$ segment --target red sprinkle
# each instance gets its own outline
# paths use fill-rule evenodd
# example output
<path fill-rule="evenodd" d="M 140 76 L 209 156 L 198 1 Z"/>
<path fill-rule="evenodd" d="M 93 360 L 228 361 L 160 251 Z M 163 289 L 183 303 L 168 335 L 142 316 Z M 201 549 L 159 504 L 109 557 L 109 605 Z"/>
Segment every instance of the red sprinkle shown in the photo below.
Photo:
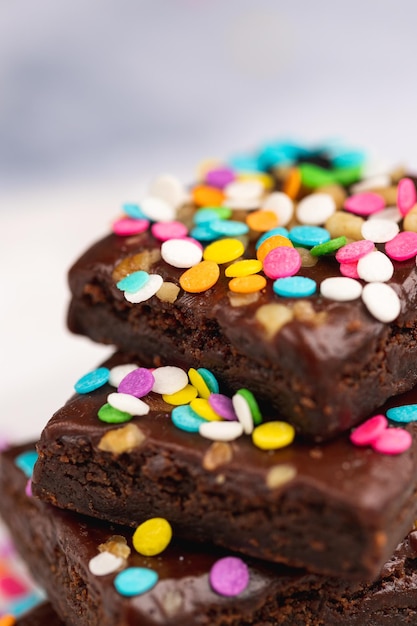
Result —
<path fill-rule="evenodd" d="M 398 208 L 403 216 L 407 214 L 417 203 L 417 194 L 415 186 L 413 182 L 410 178 L 404 178 L 399 181 L 397 191 L 397 204 Z"/>

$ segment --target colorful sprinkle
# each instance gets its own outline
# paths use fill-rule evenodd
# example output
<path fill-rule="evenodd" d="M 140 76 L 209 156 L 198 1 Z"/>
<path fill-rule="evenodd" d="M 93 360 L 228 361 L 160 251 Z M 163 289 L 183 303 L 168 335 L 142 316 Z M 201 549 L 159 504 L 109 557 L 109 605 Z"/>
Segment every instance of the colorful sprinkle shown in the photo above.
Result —
<path fill-rule="evenodd" d="M 361 230 L 364 239 L 369 240 L 375 243 L 385 243 L 393 239 L 399 232 L 399 226 L 395 221 L 388 219 L 377 218 L 365 220 Z"/>
<path fill-rule="evenodd" d="M 397 204 L 398 208 L 403 216 L 404 216 L 416 205 L 417 201 L 417 195 L 416 188 L 413 181 L 409 178 L 404 178 L 399 181 L 397 189 Z"/>
<path fill-rule="evenodd" d="M 377 415 L 367 420 L 359 426 L 351 433 L 350 438 L 351 442 L 357 446 L 364 446 L 371 445 L 382 433 L 388 426 L 388 419 L 383 415 Z"/>
<path fill-rule="evenodd" d="M 181 288 L 185 291 L 191 293 L 201 293 L 213 287 L 217 281 L 220 275 L 220 270 L 218 264 L 212 261 L 203 260 L 198 264 L 184 272 L 179 280 Z"/>
<path fill-rule="evenodd" d="M 271 421 L 258 425 L 253 431 L 252 436 L 252 440 L 255 446 L 263 450 L 276 450 L 287 446 L 291 444 L 295 437 L 295 430 L 293 426 L 285 422 L 279 421 Z"/>
<path fill-rule="evenodd" d="M 120 569 L 124 564 L 124 559 L 106 551 L 103 551 L 92 558 L 89 562 L 88 566 L 91 573 L 95 576 L 103 576 L 114 573 Z"/>
<path fill-rule="evenodd" d="M 262 262 L 257 259 L 245 259 L 243 260 L 234 262 L 225 269 L 225 275 L 230 278 L 235 277 L 243 277 L 258 273 L 263 268 Z"/>
<path fill-rule="evenodd" d="M 116 366 L 110 369 L 109 378 L 108 383 L 113 386 L 117 388 L 126 375 L 139 367 L 133 363 L 127 363 L 129 364 L 124 364 Z"/>
<path fill-rule="evenodd" d="M 181 368 L 173 366 L 163 366 L 153 370 L 154 383 L 152 389 L 153 392 L 160 394 L 173 394 L 178 392 L 186 387 L 188 383 L 188 377 L 185 371 Z"/>
<path fill-rule="evenodd" d="M 218 264 L 230 263 L 240 257 L 244 252 L 244 245 L 239 239 L 231 238 L 226 238 L 209 244 L 204 251 L 204 260 L 214 262 Z"/>
<path fill-rule="evenodd" d="M 157 239 L 164 242 L 170 239 L 179 239 L 185 237 L 188 232 L 187 228 L 182 222 L 174 221 L 172 222 L 157 222 L 151 225 L 151 229 L 152 235 Z"/>
<path fill-rule="evenodd" d="M 362 292 L 362 299 L 369 312 L 378 320 L 385 323 L 389 323 L 395 320 L 401 312 L 401 303 L 397 294 L 391 286 L 385 283 L 373 282 L 365 285 Z"/>
<path fill-rule="evenodd" d="M 119 290 L 128 292 L 133 293 L 145 286 L 149 280 L 149 274 L 144 271 L 140 270 L 132 273 L 122 279 L 116 283 L 116 286 Z"/>
<path fill-rule="evenodd" d="M 229 397 L 223 394 L 216 393 L 212 393 L 208 399 L 208 400 L 214 411 L 224 419 L 226 420 L 233 421 L 238 420 L 233 406 L 232 398 Z"/>
<path fill-rule="evenodd" d="M 197 397 L 197 389 L 192 385 L 186 385 L 184 388 L 172 394 L 163 394 L 162 397 L 165 403 L 177 406 L 188 404 Z"/>
<path fill-rule="evenodd" d="M 147 196 L 142 200 L 141 205 L 142 210 L 146 217 L 155 222 L 170 222 L 175 221 L 176 212 L 174 207 L 163 199 L 155 196 Z"/>
<path fill-rule="evenodd" d="M 369 191 L 365 191 L 351 196 L 346 199 L 344 205 L 345 210 L 360 216 L 367 216 L 380 211 L 385 208 L 385 202 L 384 198 L 376 193 Z"/>
<path fill-rule="evenodd" d="M 99 409 L 97 414 L 99 419 L 104 422 L 109 423 L 123 423 L 128 421 L 132 419 L 132 414 L 119 410 L 113 407 L 108 403 L 106 403 Z"/>
<path fill-rule="evenodd" d="M 203 398 L 208 399 L 211 393 L 211 392 L 204 378 L 199 371 L 194 368 L 190 368 L 188 371 L 188 376 L 191 383 L 194 388 L 195 388 L 198 395 Z"/>
<path fill-rule="evenodd" d="M 220 167 L 208 171 L 205 176 L 205 183 L 210 186 L 215 187 L 222 189 L 230 183 L 234 181 L 236 176 L 233 169 L 229 167 Z"/>
<path fill-rule="evenodd" d="M 162 174 L 153 180 L 149 188 L 149 195 L 163 200 L 169 205 L 176 209 L 179 206 L 185 201 L 187 194 L 182 182 L 174 176 L 170 174 Z"/>
<path fill-rule="evenodd" d="M 312 256 L 320 256 L 332 254 L 338 250 L 346 244 L 347 240 L 345 236 L 341 236 L 330 240 L 324 243 L 316 245 L 309 251 Z"/>
<path fill-rule="evenodd" d="M 34 466 L 38 458 L 38 453 L 34 450 L 28 450 L 18 455 L 15 459 L 15 463 L 18 468 L 24 473 L 27 478 L 31 478 L 33 473 Z"/>
<path fill-rule="evenodd" d="M 296 214 L 297 218 L 301 224 L 314 225 L 323 225 L 327 220 L 336 210 L 335 201 L 331 195 L 324 193 L 315 193 L 307 196 L 299 202 L 296 208 Z"/>
<path fill-rule="evenodd" d="M 394 273 L 394 267 L 389 257 L 382 252 L 376 250 L 376 251 L 371 252 L 360 259 L 357 264 L 357 270 L 359 277 L 367 282 L 386 282 L 391 279 Z"/>
<path fill-rule="evenodd" d="M 207 421 L 200 417 L 191 409 L 190 405 L 184 405 L 182 406 L 176 406 L 171 413 L 171 419 L 173 423 L 177 428 L 186 432 L 198 433 L 201 425 Z"/>
<path fill-rule="evenodd" d="M 284 227 L 279 226 L 279 227 L 274 228 L 267 232 L 262 234 L 257 240 L 255 245 L 257 250 L 265 240 L 269 238 L 276 235 L 279 235 L 288 239 L 289 231 Z"/>
<path fill-rule="evenodd" d="M 159 554 L 167 548 L 172 538 L 172 528 L 168 521 L 164 518 L 159 517 L 155 517 L 145 521 L 137 527 L 133 535 L 132 540 L 133 546 L 138 553 L 145 556 L 154 556 Z"/>
<path fill-rule="evenodd" d="M 373 242 L 368 240 L 361 240 L 353 242 L 347 244 L 338 250 L 336 254 L 336 260 L 340 263 L 352 263 L 356 262 L 361 258 L 367 254 L 375 250 L 375 246 Z"/>
<path fill-rule="evenodd" d="M 385 253 L 392 259 L 398 261 L 404 261 L 412 258 L 417 255 L 417 233 L 410 231 L 404 231 L 399 233 L 392 239 L 385 244 Z"/>
<path fill-rule="evenodd" d="M 114 581 L 114 585 L 119 594 L 127 597 L 131 597 L 143 594 L 153 588 L 158 583 L 158 574 L 153 570 L 147 568 L 137 567 L 131 567 L 124 570 L 117 575 Z"/>
<path fill-rule="evenodd" d="M 119 392 L 120 393 L 112 393 L 107 396 L 107 400 L 108 404 L 119 411 L 127 413 L 132 415 L 139 416 L 145 415 L 149 413 L 150 409 L 149 405 L 133 395 Z"/>
<path fill-rule="evenodd" d="M 124 292 L 125 299 L 134 304 L 136 304 L 147 300 L 154 296 L 163 284 L 163 279 L 160 275 L 156 274 L 150 274 L 147 283 L 141 288 L 134 292 Z"/>
<path fill-rule="evenodd" d="M 263 262 L 269 252 L 279 247 L 293 247 L 293 245 L 289 238 L 281 235 L 276 235 L 267 238 L 258 248 L 256 254 L 258 260 Z"/>
<path fill-rule="evenodd" d="M 123 211 L 131 218 L 138 219 L 146 219 L 145 215 L 138 204 L 130 203 L 124 203 L 122 206 Z"/>
<path fill-rule="evenodd" d="M 267 284 L 266 278 L 264 276 L 257 274 L 247 276 L 241 276 L 231 279 L 228 286 L 230 290 L 235 293 L 247 294 L 254 293 L 258 292 L 265 288 Z"/>
<path fill-rule="evenodd" d="M 249 226 L 243 222 L 238 221 L 226 220 L 217 220 L 210 223 L 210 229 L 219 237 L 236 237 L 246 235 L 249 231 Z"/>
<path fill-rule="evenodd" d="M 123 378 L 118 386 L 117 391 L 122 394 L 129 394 L 138 398 L 140 398 L 146 395 L 151 391 L 155 381 L 153 373 L 149 369 L 140 367 L 141 368 L 135 367 L 135 369 L 131 371 Z"/>
<path fill-rule="evenodd" d="M 277 216 L 279 228 L 280 227 L 286 226 L 292 219 L 294 212 L 294 205 L 292 200 L 287 193 L 281 192 L 274 192 L 269 194 L 262 205 L 262 210 L 271 211 Z"/>
<path fill-rule="evenodd" d="M 331 277 L 323 280 L 320 286 L 320 293 L 326 298 L 342 302 L 354 300 L 360 297 L 363 288 L 360 282 L 351 278 L 342 276 L 340 277 Z"/>
<path fill-rule="evenodd" d="M 412 435 L 407 431 L 400 428 L 389 428 L 384 431 L 381 434 L 372 444 L 372 448 L 377 452 L 384 454 L 393 455 L 399 454 L 404 452 L 410 448 L 412 444 Z"/>
<path fill-rule="evenodd" d="M 235 440 L 243 434 L 243 427 L 241 423 L 237 421 L 211 421 L 202 423 L 199 428 L 199 434 L 203 437 L 211 440 L 227 442 Z"/>
<path fill-rule="evenodd" d="M 161 255 L 164 261 L 170 265 L 177 268 L 189 268 L 194 266 L 201 262 L 203 254 L 201 247 L 197 244 L 190 240 L 178 239 L 170 239 L 163 242 L 161 246 Z"/>
<path fill-rule="evenodd" d="M 296 298 L 306 297 L 310 296 L 316 292 L 317 286 L 316 282 L 310 278 L 302 276 L 293 276 L 291 277 L 280 278 L 274 281 L 273 286 L 273 291 L 278 295 L 283 297 Z"/>
<path fill-rule="evenodd" d="M 112 230 L 114 234 L 121 236 L 127 236 L 136 235 L 146 231 L 149 226 L 149 220 L 145 219 L 135 219 L 127 217 L 125 218 L 121 218 L 115 221 L 112 225 Z"/>
<path fill-rule="evenodd" d="M 324 243 L 332 239 L 328 230 L 319 226 L 309 225 L 299 225 L 293 227 L 289 232 L 289 238 L 295 246 L 306 247 L 310 248 Z"/>
<path fill-rule="evenodd" d="M 339 269 L 342 276 L 354 279 L 360 279 L 359 275 L 357 271 L 357 262 L 353 262 L 351 263 L 341 263 Z"/>
<path fill-rule="evenodd" d="M 259 209 L 248 214 L 246 218 L 246 222 L 250 229 L 256 232 L 260 232 L 262 233 L 270 230 L 278 226 L 278 218 L 275 212 L 269 210 L 263 209 Z"/>
<path fill-rule="evenodd" d="M 405 405 L 393 407 L 387 410 L 386 414 L 389 419 L 396 422 L 407 423 L 417 421 L 417 404 L 408 404 L 410 405 Z"/>
<path fill-rule="evenodd" d="M 247 587 L 250 579 L 248 567 L 241 558 L 230 556 L 218 560 L 211 568 L 209 578 L 212 589 L 220 595 L 228 597 L 236 596 L 243 592 Z"/>
<path fill-rule="evenodd" d="M 83 376 L 76 382 L 74 386 L 75 390 L 78 394 L 84 394 L 89 393 L 103 386 L 108 383 L 110 373 L 108 368 L 104 367 L 100 367 L 88 373 Z"/>
<path fill-rule="evenodd" d="M 199 185 L 193 189 L 192 193 L 192 197 L 194 202 L 197 206 L 204 207 L 214 207 L 222 205 L 224 200 L 224 195 L 222 191 L 217 188 L 213 186 L 207 185 Z"/>
<path fill-rule="evenodd" d="M 197 369 L 197 372 L 201 375 L 205 382 L 211 393 L 218 393 L 219 391 L 219 384 L 214 374 L 209 370 L 201 367 Z"/>
<path fill-rule="evenodd" d="M 270 251 L 265 258 L 263 264 L 264 273 L 270 278 L 274 279 L 292 276 L 297 273 L 301 266 L 301 259 L 300 255 L 296 249 L 282 246 L 283 247 L 276 248 Z"/>
<path fill-rule="evenodd" d="M 205 420 L 210 421 L 217 421 L 221 420 L 221 416 L 215 412 L 210 403 L 208 399 L 202 398 L 196 398 L 190 402 L 190 407 L 197 415 Z"/>

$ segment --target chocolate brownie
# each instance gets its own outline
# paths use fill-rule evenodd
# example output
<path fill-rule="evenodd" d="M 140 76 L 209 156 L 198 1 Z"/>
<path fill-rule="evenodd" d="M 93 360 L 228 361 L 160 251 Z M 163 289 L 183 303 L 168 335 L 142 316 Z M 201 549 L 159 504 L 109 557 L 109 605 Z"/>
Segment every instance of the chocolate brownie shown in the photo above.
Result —
<path fill-rule="evenodd" d="M 14 626 L 65 626 L 65 624 L 58 616 L 49 602 L 44 602 L 28 612 L 21 617 L 17 619 Z"/>
<path fill-rule="evenodd" d="M 142 398 L 150 407 L 150 413 L 132 419 L 128 424 L 109 424 L 98 419 L 98 412 L 115 388 L 107 384 L 89 393 L 76 395 L 55 414 L 43 430 L 38 445 L 39 457 L 34 471 L 33 490 L 40 498 L 57 506 L 114 522 L 133 526 L 148 516 L 156 514 L 169 519 L 178 535 L 216 544 L 260 558 L 308 568 L 319 573 L 357 577 L 374 576 L 416 518 L 417 444 L 417 424 L 407 426 L 413 436 L 412 448 L 397 456 L 382 455 L 368 448 L 354 447 L 347 434 L 320 446 L 297 442 L 278 450 L 262 450 L 254 445 L 250 436 L 244 435 L 232 442 L 214 442 L 202 437 L 198 432 L 186 432 L 176 427 L 171 418 L 172 405 L 166 404 L 160 395 L 153 392 Z M 128 356 L 118 353 L 103 365 L 110 369 L 130 360 Z M 417 389 L 396 401 L 407 404 L 417 401 Z"/>
<path fill-rule="evenodd" d="M 169 547 L 157 557 L 144 557 L 135 552 L 131 540 L 133 530 L 108 524 L 55 508 L 25 494 L 26 476 L 16 467 L 15 457 L 31 446 L 21 446 L 3 453 L 0 459 L 0 483 L 3 496 L 0 502 L 0 510 L 33 574 L 44 586 L 54 607 L 69 626 L 118 626 L 166 624 L 225 626 L 328 626 L 332 624 L 366 626 L 413 624 L 417 616 L 417 532 L 413 531 L 400 543 L 391 559 L 383 567 L 377 580 L 373 583 L 355 582 L 318 576 L 304 571 L 258 561 L 245 557 L 244 561 L 249 571 L 249 585 L 237 595 L 226 596 L 214 591 L 209 573 L 216 562 L 225 557 L 225 552 L 209 546 L 197 546 L 177 541 L 175 535 Z M 115 589 L 115 571 L 102 576 L 93 575 L 89 565 L 91 560 L 99 554 L 99 547 L 114 545 L 116 536 L 120 546 L 120 537 L 126 538 L 130 551 L 123 566 L 148 568 L 158 573 L 159 579 L 154 587 L 141 595 L 126 597 Z"/>

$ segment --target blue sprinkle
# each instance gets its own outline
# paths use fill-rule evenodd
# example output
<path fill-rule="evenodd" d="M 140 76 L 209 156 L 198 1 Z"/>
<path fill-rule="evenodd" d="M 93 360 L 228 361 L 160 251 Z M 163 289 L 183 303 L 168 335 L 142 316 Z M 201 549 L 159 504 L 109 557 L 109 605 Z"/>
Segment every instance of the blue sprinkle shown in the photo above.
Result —
<path fill-rule="evenodd" d="M 410 405 L 405 405 L 391 408 L 386 411 L 387 418 L 391 420 L 396 422 L 407 423 L 417 421 L 417 404 L 408 404 Z"/>
<path fill-rule="evenodd" d="M 95 390 L 105 385 L 108 381 L 110 372 L 108 368 L 104 367 L 99 368 L 86 374 L 77 381 L 74 386 L 76 392 L 80 394 L 84 394 Z"/>
<path fill-rule="evenodd" d="M 138 567 L 130 567 L 118 573 L 114 580 L 114 585 L 117 591 L 123 596 L 130 597 L 143 594 L 153 588 L 158 581 L 158 573 L 148 568 Z"/>
<path fill-rule="evenodd" d="M 279 145 L 275 146 L 271 145 L 266 147 L 258 154 L 258 159 L 263 169 L 267 170 L 272 167 L 280 165 L 288 165 L 292 163 L 294 159 L 287 150 L 283 149 L 283 147 Z"/>
<path fill-rule="evenodd" d="M 257 172 L 262 171 L 262 167 L 259 161 L 255 156 L 245 155 L 235 155 L 229 159 L 228 163 L 231 167 L 239 172 Z"/>
<path fill-rule="evenodd" d="M 33 473 L 34 466 L 38 458 L 38 453 L 34 450 L 31 450 L 24 452 L 19 455 L 15 458 L 15 463 L 18 468 L 24 473 L 27 478 L 31 478 Z"/>
<path fill-rule="evenodd" d="M 149 219 L 143 211 L 139 205 L 130 203 L 124 203 L 122 207 L 125 214 L 134 219 Z"/>
<path fill-rule="evenodd" d="M 335 156 L 332 160 L 332 164 L 334 167 L 341 168 L 360 166 L 364 164 L 366 157 L 365 153 L 361 151 L 354 150 L 350 151 L 343 152 Z"/>
<path fill-rule="evenodd" d="M 298 226 L 294 226 L 289 232 L 289 238 L 295 246 L 310 247 L 329 241 L 331 237 L 329 232 L 324 228 L 318 226 L 306 225 L 300 225 Z"/>
<path fill-rule="evenodd" d="M 211 393 L 219 393 L 219 384 L 216 378 L 213 373 L 209 370 L 205 368 L 198 368 L 197 371 L 202 377 L 204 381 L 209 389 Z"/>
<path fill-rule="evenodd" d="M 315 293 L 317 286 L 315 281 L 307 277 L 299 276 L 293 276 L 291 277 L 280 278 L 274 281 L 273 286 L 273 290 L 277 295 L 285 297 L 295 297 L 297 298 L 309 296 Z"/>
<path fill-rule="evenodd" d="M 208 224 L 212 222 L 220 219 L 219 214 L 215 209 L 209 208 L 202 208 L 197 211 L 194 216 L 193 221 L 197 226 L 202 225 Z"/>
<path fill-rule="evenodd" d="M 210 225 L 211 230 L 219 236 L 230 236 L 234 237 L 244 235 L 249 232 L 249 228 L 246 223 L 237 221 L 229 220 L 216 220 L 218 221 L 211 222 Z"/>
<path fill-rule="evenodd" d="M 196 413 L 189 405 L 182 405 L 174 408 L 171 413 L 171 419 L 175 426 L 181 430 L 188 432 L 199 432 L 199 428 L 201 424 L 207 422 Z"/>
<path fill-rule="evenodd" d="M 200 241 L 206 242 L 213 241 L 218 239 L 218 234 L 214 233 L 209 224 L 203 224 L 198 226 L 197 226 L 190 231 L 189 236 Z"/>
<path fill-rule="evenodd" d="M 270 237 L 277 235 L 288 237 L 288 233 L 289 234 L 287 229 L 283 227 L 276 227 L 272 229 L 271 229 L 260 236 L 256 243 L 256 249 L 258 249 L 261 244 L 267 239 Z"/>
<path fill-rule="evenodd" d="M 149 274 L 143 270 L 139 270 L 132 273 L 122 279 L 116 283 L 117 288 L 121 290 L 129 293 L 133 293 L 137 291 L 146 285 L 149 280 Z"/>
<path fill-rule="evenodd" d="M 46 599 L 45 594 L 39 591 L 40 592 L 34 592 L 27 596 L 22 599 L 16 601 L 11 604 L 8 609 L 16 618 L 20 617 L 30 610 L 37 606 Z"/>

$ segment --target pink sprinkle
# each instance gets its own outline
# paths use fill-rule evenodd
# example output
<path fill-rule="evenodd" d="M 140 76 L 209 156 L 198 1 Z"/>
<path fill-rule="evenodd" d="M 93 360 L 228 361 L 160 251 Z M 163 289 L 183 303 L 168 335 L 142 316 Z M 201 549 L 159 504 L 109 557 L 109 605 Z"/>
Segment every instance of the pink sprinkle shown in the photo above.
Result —
<path fill-rule="evenodd" d="M 416 205 L 417 201 L 417 195 L 416 188 L 413 181 L 409 178 L 404 178 L 399 181 L 397 191 L 397 204 L 398 208 L 403 216 L 404 216 Z"/>
<path fill-rule="evenodd" d="M 216 413 L 224 419 L 231 421 L 238 420 L 233 406 L 232 398 L 222 394 L 211 393 L 208 400 L 210 405 Z"/>
<path fill-rule="evenodd" d="M 29 478 L 26 485 L 25 489 L 25 493 L 27 497 L 32 497 L 33 493 L 32 492 L 32 480 L 33 479 Z"/>
<path fill-rule="evenodd" d="M 295 248 L 284 246 L 280 246 L 271 250 L 264 259 L 263 266 L 263 271 L 269 278 L 274 279 L 286 277 L 295 275 L 300 268 L 302 263 L 300 254 Z"/>
<path fill-rule="evenodd" d="M 360 192 L 362 193 L 355 194 L 347 198 L 344 204 L 345 210 L 358 215 L 367 216 L 382 210 L 385 206 L 385 201 L 383 197 L 373 192 Z"/>
<path fill-rule="evenodd" d="M 201 249 L 203 249 L 203 245 L 196 239 L 192 237 L 186 236 L 185 237 L 181 237 L 181 239 L 192 242 L 193 243 L 199 247 Z"/>
<path fill-rule="evenodd" d="M 358 279 L 360 278 L 357 269 L 357 262 L 353 262 L 355 263 L 341 263 L 340 266 L 340 273 L 344 276 L 349 278 Z"/>
<path fill-rule="evenodd" d="M 400 428 L 388 428 L 383 431 L 381 435 L 371 444 L 373 449 L 377 452 L 384 454 L 394 455 L 404 452 L 410 448 L 412 444 L 412 435 L 407 431 Z"/>
<path fill-rule="evenodd" d="M 211 170 L 206 174 L 205 179 L 205 183 L 212 186 L 222 189 L 227 185 L 235 180 L 235 175 L 234 171 L 230 168 L 222 167 Z"/>
<path fill-rule="evenodd" d="M 385 244 L 385 253 L 392 259 L 398 261 L 404 261 L 414 257 L 417 255 L 417 233 L 410 231 L 404 231 L 399 233 L 391 240 Z"/>
<path fill-rule="evenodd" d="M 245 590 L 249 583 L 249 571 L 247 565 L 240 558 L 231 556 L 222 558 L 215 562 L 211 569 L 209 577 L 211 585 L 214 591 L 221 595 L 230 597 L 238 595 Z"/>
<path fill-rule="evenodd" d="M 132 235 L 139 234 L 147 230 L 149 226 L 149 221 L 145 219 L 137 219 L 131 218 L 125 217 L 127 218 L 121 218 L 117 220 L 113 223 L 112 228 L 113 232 L 117 235 L 124 236 L 128 236 Z"/>
<path fill-rule="evenodd" d="M 21 596 L 28 592 L 27 587 L 18 579 L 9 575 L 0 578 L 0 591 L 10 598 Z"/>
<path fill-rule="evenodd" d="M 371 240 L 363 240 L 355 241 L 347 244 L 340 248 L 336 253 L 336 260 L 340 263 L 352 263 L 356 262 L 361 258 L 375 249 L 375 245 Z"/>
<path fill-rule="evenodd" d="M 186 236 L 188 232 L 187 227 L 183 223 L 176 221 L 169 222 L 157 222 L 152 225 L 151 228 L 152 235 L 157 239 L 161 241 L 166 241 L 170 239 L 177 238 L 182 238 Z"/>
<path fill-rule="evenodd" d="M 371 445 L 388 427 L 388 419 L 383 415 L 376 415 L 363 423 L 359 426 L 351 433 L 350 438 L 351 441 L 354 445 L 361 446 Z"/>

